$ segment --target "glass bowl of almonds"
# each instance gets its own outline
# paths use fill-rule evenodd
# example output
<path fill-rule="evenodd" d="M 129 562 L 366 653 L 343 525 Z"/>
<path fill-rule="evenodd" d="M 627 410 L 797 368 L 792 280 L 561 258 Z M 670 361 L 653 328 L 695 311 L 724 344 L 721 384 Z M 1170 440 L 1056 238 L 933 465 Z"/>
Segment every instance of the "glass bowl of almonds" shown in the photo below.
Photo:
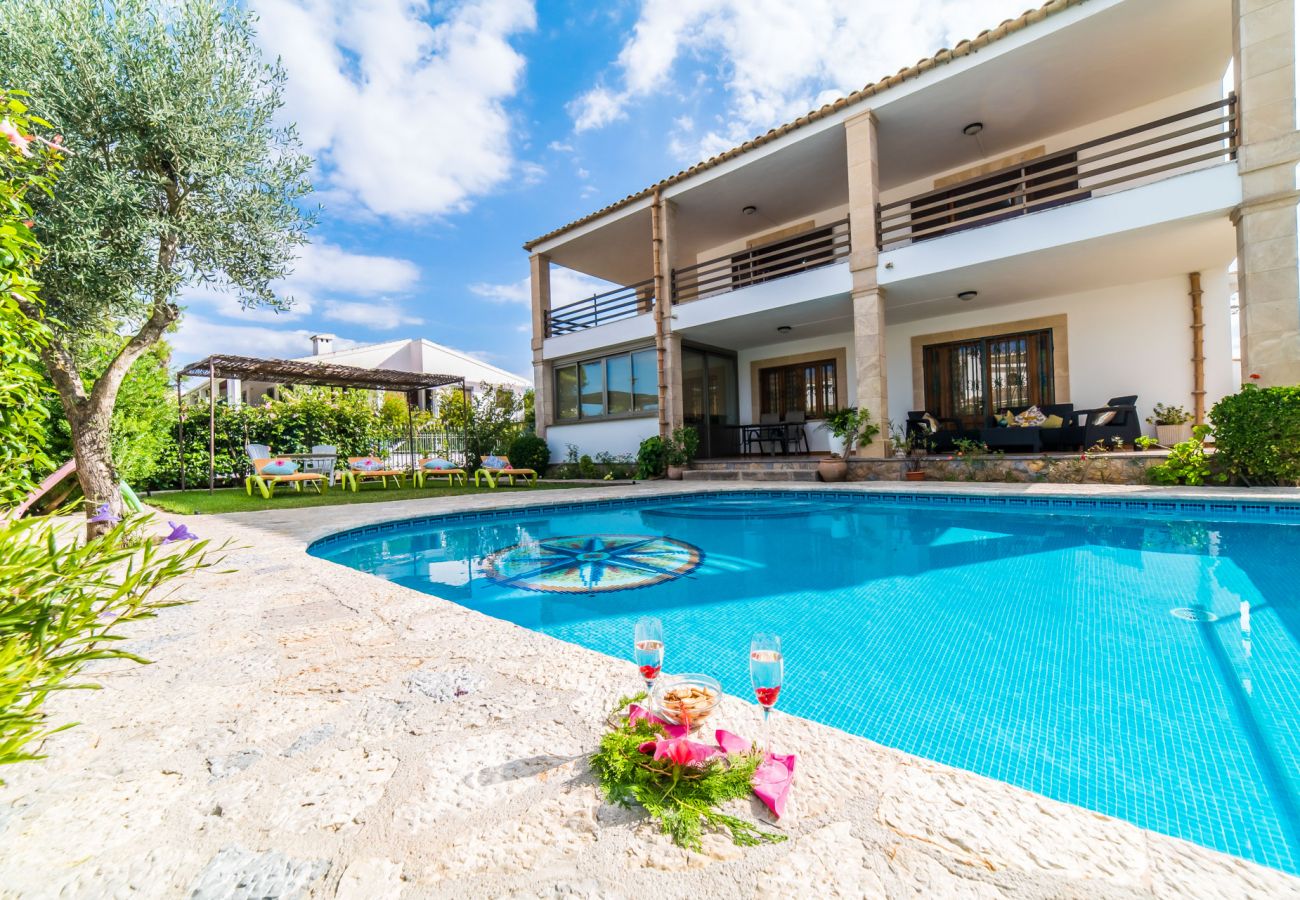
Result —
<path fill-rule="evenodd" d="M 717 708 L 722 698 L 721 684 L 715 679 L 705 674 L 691 673 L 662 677 L 657 682 L 651 699 L 654 713 L 660 717 L 675 724 L 683 724 L 692 729 L 703 723 Z"/>

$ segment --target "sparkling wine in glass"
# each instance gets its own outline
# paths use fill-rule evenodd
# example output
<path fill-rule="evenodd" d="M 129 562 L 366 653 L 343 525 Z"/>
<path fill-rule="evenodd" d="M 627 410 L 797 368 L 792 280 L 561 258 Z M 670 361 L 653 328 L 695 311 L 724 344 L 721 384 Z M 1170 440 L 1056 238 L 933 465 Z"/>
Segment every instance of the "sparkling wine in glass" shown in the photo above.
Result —
<path fill-rule="evenodd" d="M 635 624 L 634 639 L 634 657 L 642 678 L 645 680 L 647 693 L 652 691 L 654 682 L 660 673 L 663 660 L 664 648 L 662 623 L 658 618 L 646 617 L 641 619 Z"/>
<path fill-rule="evenodd" d="M 765 756 L 770 752 L 770 711 L 777 701 L 783 682 L 783 662 L 780 639 L 777 635 L 768 633 L 758 633 L 752 638 L 750 652 L 750 665 L 751 679 L 757 699 L 763 710 L 763 752 Z"/>

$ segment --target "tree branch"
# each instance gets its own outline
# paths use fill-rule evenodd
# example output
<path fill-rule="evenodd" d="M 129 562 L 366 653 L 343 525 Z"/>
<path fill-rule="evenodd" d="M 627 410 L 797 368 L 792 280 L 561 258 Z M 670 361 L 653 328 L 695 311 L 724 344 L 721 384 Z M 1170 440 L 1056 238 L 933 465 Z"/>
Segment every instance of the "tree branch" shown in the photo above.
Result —
<path fill-rule="evenodd" d="M 179 308 L 165 300 L 156 300 L 150 317 L 112 360 L 96 382 L 88 401 L 95 407 L 106 404 L 112 408 L 121 384 L 134 362 L 162 338 L 168 327 L 177 320 L 180 312 Z"/>

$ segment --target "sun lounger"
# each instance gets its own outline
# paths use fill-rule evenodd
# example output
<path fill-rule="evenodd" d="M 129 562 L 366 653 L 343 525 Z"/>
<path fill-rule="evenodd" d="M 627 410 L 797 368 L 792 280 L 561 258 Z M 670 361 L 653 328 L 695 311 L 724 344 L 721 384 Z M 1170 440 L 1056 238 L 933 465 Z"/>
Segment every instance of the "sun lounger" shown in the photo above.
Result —
<path fill-rule="evenodd" d="M 498 479 L 504 475 L 512 486 L 516 476 L 523 478 L 528 485 L 535 486 L 538 476 L 536 470 L 528 468 L 518 468 L 512 467 L 507 457 L 501 456 L 480 456 L 480 468 L 475 470 L 474 477 L 476 488 L 480 483 L 480 476 L 484 477 L 491 488 L 496 488 L 498 484 Z"/>
<path fill-rule="evenodd" d="M 291 484 L 295 490 L 301 491 L 303 484 L 312 484 L 319 494 L 326 479 L 322 474 L 297 471 L 297 464 L 286 459 L 253 459 L 254 472 L 245 478 L 246 493 L 251 497 L 254 484 L 258 487 L 261 496 L 265 499 L 270 499 L 274 493 L 274 489 L 277 484 Z M 264 471 L 269 467 L 275 469 L 279 468 L 287 471 Z"/>
<path fill-rule="evenodd" d="M 379 479 L 384 488 L 388 488 L 388 478 L 392 479 L 396 487 L 402 487 L 402 480 L 407 474 L 406 470 L 386 467 L 376 457 L 348 457 L 348 468 L 342 472 L 343 485 L 345 489 L 350 486 L 353 492 L 357 491 L 361 481 Z"/>
<path fill-rule="evenodd" d="M 464 469 L 453 465 L 443 466 L 430 465 L 431 463 L 448 461 L 432 458 L 419 460 L 414 476 L 416 486 L 423 488 L 427 479 L 436 479 L 446 476 L 449 487 L 457 480 L 462 486 L 467 485 L 467 474 Z"/>

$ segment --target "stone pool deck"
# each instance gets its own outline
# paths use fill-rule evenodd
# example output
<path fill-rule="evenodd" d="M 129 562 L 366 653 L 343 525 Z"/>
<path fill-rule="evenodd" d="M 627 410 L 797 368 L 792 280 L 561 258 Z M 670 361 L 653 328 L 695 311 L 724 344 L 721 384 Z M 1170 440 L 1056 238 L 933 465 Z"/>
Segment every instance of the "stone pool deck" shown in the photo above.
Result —
<path fill-rule="evenodd" d="M 431 513 L 682 491 L 693 494 L 729 486 L 659 484 L 530 494 L 520 491 L 451 498 L 185 518 L 202 537 L 236 542 L 223 572 L 204 571 L 180 586 L 178 597 L 192 602 L 132 627 L 129 648 L 156 661 L 148 667 L 116 662 L 93 672 L 104 691 L 64 693 L 49 703 L 54 720 L 82 722 L 48 741 L 44 762 L 7 768 L 0 799 L 0 897 L 74 897 L 657 897 L 1300 897 L 1300 879 L 779 713 L 774 718 L 776 744 L 801 756 L 786 843 L 742 850 L 715 836 L 700 855 L 676 849 L 636 814 L 603 803 L 585 766 L 608 706 L 639 683 L 633 666 L 306 555 L 309 541 L 346 527 Z M 922 484 L 910 488 L 943 492 L 1203 496 L 1205 492 L 1135 487 Z M 722 723 L 743 734 L 757 733 L 757 710 L 728 697 Z M 1209 496 L 1300 499 L 1300 492 L 1216 491 Z M 854 485 L 849 490 L 900 490 L 900 485 Z"/>

